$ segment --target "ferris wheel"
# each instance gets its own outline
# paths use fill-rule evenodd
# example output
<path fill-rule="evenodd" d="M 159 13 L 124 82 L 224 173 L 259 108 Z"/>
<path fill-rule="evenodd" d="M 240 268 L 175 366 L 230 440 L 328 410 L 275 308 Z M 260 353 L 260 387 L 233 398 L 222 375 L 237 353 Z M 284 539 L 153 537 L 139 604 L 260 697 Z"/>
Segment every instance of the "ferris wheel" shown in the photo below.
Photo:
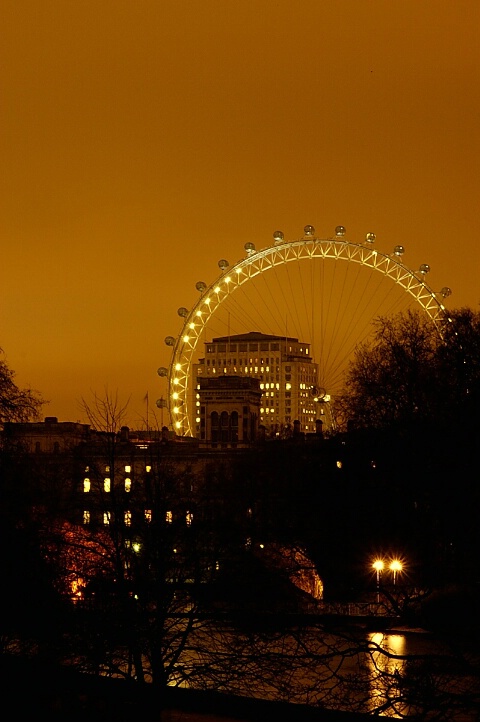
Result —
<path fill-rule="evenodd" d="M 424 262 L 416 272 L 410 269 L 401 261 L 406 249 L 399 244 L 389 254 L 374 249 L 376 235 L 368 231 L 362 244 L 347 240 L 345 227 L 337 226 L 333 237 L 317 238 L 314 226 L 306 225 L 301 239 L 285 240 L 283 232 L 274 231 L 272 244 L 258 251 L 252 241 L 244 244 L 245 256 L 232 265 L 224 258 L 218 262 L 220 273 L 210 285 L 201 280 L 195 284 L 200 297 L 190 310 L 182 306 L 177 312 L 182 321 L 180 334 L 165 337 L 165 344 L 172 349 L 169 367 L 160 367 L 157 374 L 168 379 L 168 400 L 156 402 L 169 410 L 173 430 L 179 436 L 191 436 L 195 420 L 195 404 L 193 366 L 204 353 L 205 345 L 216 337 L 229 337 L 254 331 L 281 337 L 296 337 L 301 342 L 310 344 L 313 357 L 318 366 L 318 388 L 322 398 L 334 398 L 341 390 L 345 372 L 356 348 L 374 333 L 374 319 L 403 312 L 413 307 L 424 311 L 438 331 L 448 314 L 443 302 L 452 292 L 447 286 L 436 292 L 426 284 L 426 277 L 431 267 Z"/>

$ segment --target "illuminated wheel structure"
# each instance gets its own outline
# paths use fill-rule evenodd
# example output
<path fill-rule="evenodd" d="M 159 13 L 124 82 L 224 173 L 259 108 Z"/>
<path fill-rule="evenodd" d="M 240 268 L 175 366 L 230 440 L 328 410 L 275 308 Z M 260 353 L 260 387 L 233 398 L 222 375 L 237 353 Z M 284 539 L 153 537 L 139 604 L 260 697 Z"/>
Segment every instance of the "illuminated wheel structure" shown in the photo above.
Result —
<path fill-rule="evenodd" d="M 367 233 L 362 243 L 348 242 L 344 226 L 337 226 L 333 238 L 316 238 L 314 226 L 307 225 L 300 239 L 286 241 L 281 230 L 273 234 L 274 243 L 258 251 L 250 241 L 244 245 L 245 256 L 233 265 L 224 259 L 219 261 L 220 274 L 210 286 L 200 280 L 195 287 L 201 296 L 190 310 L 184 307 L 177 309 L 184 325 L 177 337 L 167 336 L 164 343 L 172 349 L 170 366 L 158 368 L 158 375 L 168 378 L 168 400 L 156 402 L 169 409 L 172 430 L 179 436 L 192 436 L 195 406 L 192 367 L 204 353 L 204 343 L 216 337 L 227 337 L 253 331 L 284 337 L 296 337 L 300 342 L 311 343 L 312 357 L 318 365 L 319 375 L 317 393 L 322 400 L 332 398 L 342 389 L 342 378 L 357 346 L 373 334 L 375 319 L 419 307 L 426 313 L 440 334 L 443 321 L 449 316 L 442 301 L 452 293 L 448 286 L 435 293 L 426 283 L 425 278 L 430 269 L 429 264 L 422 264 L 417 271 L 410 270 L 402 261 L 405 248 L 397 244 L 390 254 L 380 252 L 373 247 L 376 240 L 375 233 Z"/>

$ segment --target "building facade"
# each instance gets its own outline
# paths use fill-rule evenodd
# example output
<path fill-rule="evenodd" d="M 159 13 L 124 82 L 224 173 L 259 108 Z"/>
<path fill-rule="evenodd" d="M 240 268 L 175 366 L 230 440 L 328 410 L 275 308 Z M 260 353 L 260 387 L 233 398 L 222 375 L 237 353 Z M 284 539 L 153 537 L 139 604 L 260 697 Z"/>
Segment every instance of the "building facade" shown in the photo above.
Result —
<path fill-rule="evenodd" d="M 316 432 L 316 419 L 319 412 L 318 404 L 315 398 L 318 374 L 318 368 L 311 356 L 311 344 L 300 342 L 297 338 L 269 335 L 258 332 L 215 338 L 205 344 L 205 355 L 193 368 L 196 391 L 194 427 L 197 438 L 202 438 L 202 415 L 198 412 L 201 407 L 201 379 L 225 376 L 243 376 L 257 378 L 262 395 L 259 410 L 259 424 L 265 428 L 267 434 L 271 436 L 281 436 L 289 433 L 293 428 L 294 422 L 299 422 L 301 431 L 311 433 Z"/>
<path fill-rule="evenodd" d="M 197 380 L 197 395 L 199 402 L 200 432 L 199 437 L 201 445 L 208 445 L 213 448 L 222 447 L 232 448 L 246 446 L 257 440 L 259 421 L 259 412 L 262 395 L 259 379 L 246 376 L 230 375 L 220 375 L 216 376 L 199 376 Z"/>

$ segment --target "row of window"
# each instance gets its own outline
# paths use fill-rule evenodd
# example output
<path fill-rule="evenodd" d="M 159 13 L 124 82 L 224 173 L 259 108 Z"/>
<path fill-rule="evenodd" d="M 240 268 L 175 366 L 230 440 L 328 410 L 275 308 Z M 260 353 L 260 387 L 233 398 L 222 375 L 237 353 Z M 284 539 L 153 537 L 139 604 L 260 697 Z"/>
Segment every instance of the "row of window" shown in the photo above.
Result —
<path fill-rule="evenodd" d="M 123 514 L 123 521 L 125 526 L 131 526 L 132 522 L 132 512 L 129 510 L 125 510 Z M 92 514 L 90 510 L 83 510 L 83 524 L 86 525 L 90 524 L 92 520 Z M 105 511 L 103 514 L 103 524 L 106 526 L 110 525 L 112 519 L 112 515 L 110 511 Z M 185 522 L 188 527 L 193 523 L 193 513 L 188 510 L 185 514 Z M 152 509 L 144 509 L 144 518 L 149 524 L 152 520 Z M 172 511 L 166 511 L 165 518 L 166 523 L 173 523 L 173 515 Z"/>
<path fill-rule="evenodd" d="M 107 493 L 111 492 L 111 477 L 105 477 L 103 481 L 103 491 Z M 85 477 L 83 481 L 83 489 L 84 493 L 89 493 L 91 490 L 91 481 L 89 477 Z M 132 482 L 131 478 L 127 477 L 124 481 L 124 486 L 125 492 L 131 492 Z"/>
<path fill-rule="evenodd" d="M 125 465 L 124 468 L 125 473 L 129 474 L 132 470 L 132 466 L 130 465 Z M 104 468 L 106 474 L 110 473 L 111 469 L 109 465 L 106 465 Z M 145 465 L 145 470 L 148 474 L 151 470 L 151 465 Z M 90 471 L 90 467 L 86 465 L 85 470 L 85 474 L 88 474 Z"/>
<path fill-rule="evenodd" d="M 229 344 L 228 352 L 238 352 L 259 351 L 259 345 L 257 341 L 256 343 L 238 343 L 240 344 L 233 343 Z M 223 343 L 219 344 L 207 344 L 207 353 L 223 353 L 227 352 L 227 344 Z M 260 345 L 260 351 L 279 351 L 280 347 L 278 342 L 271 343 L 263 342 Z M 290 351 L 292 350 L 290 346 Z"/>
<path fill-rule="evenodd" d="M 278 373 L 280 370 L 279 359 L 269 358 L 264 359 L 252 358 L 238 358 L 238 365 L 241 367 L 253 366 L 258 367 L 259 364 L 262 368 L 266 367 L 266 371 L 270 371 L 270 366 L 275 366 Z M 206 359 L 207 366 L 212 365 L 224 366 L 229 365 L 237 365 L 237 358 L 220 358 L 218 359 Z"/>

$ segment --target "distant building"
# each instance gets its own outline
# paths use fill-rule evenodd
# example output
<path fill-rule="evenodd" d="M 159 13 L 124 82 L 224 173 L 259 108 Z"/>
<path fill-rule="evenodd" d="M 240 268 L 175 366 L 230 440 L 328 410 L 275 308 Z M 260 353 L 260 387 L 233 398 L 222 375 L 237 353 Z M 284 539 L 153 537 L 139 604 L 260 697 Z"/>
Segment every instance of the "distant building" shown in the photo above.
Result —
<path fill-rule="evenodd" d="M 89 425 L 75 422 L 58 422 L 58 417 L 46 417 L 43 422 L 8 422 L 4 423 L 2 437 L 4 445 L 21 445 L 26 452 L 49 454 L 64 453 L 75 448 L 80 444 L 89 441 L 94 433 Z"/>
<path fill-rule="evenodd" d="M 189 574 L 188 557 L 191 541 L 197 545 L 199 531 L 205 530 L 209 545 L 217 522 L 237 529 L 239 546 L 259 556 L 265 566 L 278 570 L 294 584 L 317 600 L 324 590 L 314 573 L 313 565 L 286 551 L 267 553 L 272 544 L 264 544 L 265 530 L 277 516 L 276 485 L 267 484 L 268 494 L 264 487 L 264 476 L 256 474 L 258 459 L 257 434 L 262 445 L 258 414 L 262 395 L 259 378 L 220 375 L 199 378 L 200 413 L 205 436 L 200 439 L 176 436 L 166 428 L 134 432 L 124 425 L 115 432 L 98 431 L 85 424 L 58 421 L 57 417 L 46 417 L 43 422 L 6 423 L 0 433 L 0 443 L 6 459 L 18 457 L 18 463 L 12 467 L 10 482 L 32 484 L 28 490 L 34 515 L 43 514 L 56 531 L 77 540 L 78 548 L 68 579 L 72 598 L 81 599 L 91 570 L 90 561 L 97 556 L 100 560 L 113 540 L 125 561 L 125 575 L 148 559 L 149 540 L 175 540 L 174 553 L 185 562 L 184 574 Z M 205 573 L 224 571 L 218 560 L 218 549 L 215 544 L 202 550 Z M 89 555 L 94 539 L 100 544 L 101 554 Z M 273 441 L 262 446 L 279 447 L 283 442 Z"/>
<path fill-rule="evenodd" d="M 197 380 L 197 394 L 199 401 L 200 432 L 199 436 L 201 445 L 206 445 L 215 448 L 219 446 L 233 448 L 249 445 L 257 439 L 259 420 L 259 412 L 262 395 L 259 379 L 246 376 L 230 375 L 220 375 L 216 376 L 199 376 Z"/>
<path fill-rule="evenodd" d="M 312 433 L 316 431 L 316 418 L 318 411 L 318 405 L 315 398 L 318 374 L 318 367 L 310 355 L 311 347 L 310 343 L 300 342 L 297 338 L 266 335 L 258 331 L 225 337 L 213 338 L 211 342 L 205 342 L 205 357 L 193 366 L 194 380 L 196 380 L 196 397 L 194 405 L 197 412 L 201 407 L 201 379 L 228 376 L 252 377 L 259 379 L 259 387 L 262 395 L 259 410 L 259 425 L 264 426 L 268 436 L 284 435 L 292 431 L 294 422 L 298 421 L 302 432 Z M 202 415 L 196 412 L 193 427 L 196 431 L 197 438 L 202 438 Z"/>

